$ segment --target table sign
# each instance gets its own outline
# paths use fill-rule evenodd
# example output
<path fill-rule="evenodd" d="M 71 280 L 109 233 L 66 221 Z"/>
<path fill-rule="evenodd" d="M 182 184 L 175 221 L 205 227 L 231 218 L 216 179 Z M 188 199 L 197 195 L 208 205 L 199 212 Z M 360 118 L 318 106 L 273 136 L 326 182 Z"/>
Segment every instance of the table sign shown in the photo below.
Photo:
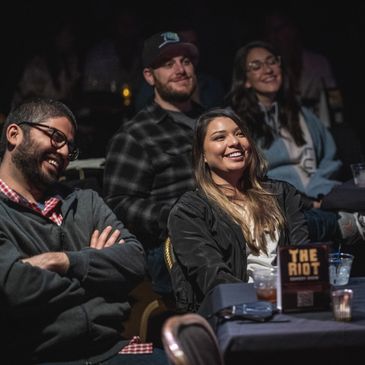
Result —
<path fill-rule="evenodd" d="M 290 246 L 280 247 L 278 253 L 278 273 L 277 296 L 277 308 L 283 312 L 299 312 L 329 309 L 330 303 L 330 290 L 328 266 L 328 244 L 314 244 L 299 246 Z"/>

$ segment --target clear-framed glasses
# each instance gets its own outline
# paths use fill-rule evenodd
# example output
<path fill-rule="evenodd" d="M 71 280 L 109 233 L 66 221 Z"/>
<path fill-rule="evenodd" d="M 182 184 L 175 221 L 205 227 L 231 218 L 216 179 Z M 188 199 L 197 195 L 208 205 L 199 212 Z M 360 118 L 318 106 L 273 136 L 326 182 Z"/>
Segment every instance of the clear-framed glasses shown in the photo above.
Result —
<path fill-rule="evenodd" d="M 61 148 L 67 144 L 69 152 L 68 155 L 68 160 L 73 161 L 77 159 L 79 154 L 79 150 L 73 142 L 68 141 L 66 135 L 62 132 L 56 128 L 54 128 L 44 124 L 28 122 L 24 121 L 17 124 L 19 125 L 27 125 L 35 128 L 45 133 L 50 137 L 50 141 L 52 146 L 57 149 Z"/>
<path fill-rule="evenodd" d="M 263 69 L 264 66 L 271 67 L 279 67 L 281 64 L 281 60 L 280 56 L 270 56 L 265 60 L 263 61 L 259 60 L 255 60 L 248 63 L 247 69 L 248 73 L 250 71 L 257 72 Z"/>

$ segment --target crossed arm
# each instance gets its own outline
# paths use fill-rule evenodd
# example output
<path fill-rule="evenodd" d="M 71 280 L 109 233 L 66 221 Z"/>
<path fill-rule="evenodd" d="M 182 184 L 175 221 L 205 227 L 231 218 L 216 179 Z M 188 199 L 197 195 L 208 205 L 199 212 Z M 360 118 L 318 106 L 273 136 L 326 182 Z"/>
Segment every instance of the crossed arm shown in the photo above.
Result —
<path fill-rule="evenodd" d="M 28 263 L 33 266 L 34 266 L 61 274 L 65 274 L 69 270 L 70 262 L 68 256 L 63 252 L 46 252 L 41 254 L 33 256 L 28 258 L 22 259 L 22 263 Z M 121 233 L 119 229 L 113 230 L 112 226 L 108 226 L 100 233 L 99 230 L 95 230 L 92 235 L 89 243 L 90 248 L 94 248 L 99 250 L 110 246 L 117 242 L 118 238 Z M 120 239 L 118 243 L 119 244 L 125 243 L 123 239 Z"/>

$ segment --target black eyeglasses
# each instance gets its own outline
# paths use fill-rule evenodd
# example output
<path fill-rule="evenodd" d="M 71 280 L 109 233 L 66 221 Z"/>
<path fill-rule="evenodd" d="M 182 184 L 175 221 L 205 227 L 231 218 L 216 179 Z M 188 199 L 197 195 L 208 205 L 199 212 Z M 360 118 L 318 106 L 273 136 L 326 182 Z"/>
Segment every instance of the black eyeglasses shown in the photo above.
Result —
<path fill-rule="evenodd" d="M 73 142 L 69 142 L 65 134 L 57 129 L 44 124 L 28 122 L 22 122 L 17 125 L 22 125 L 24 124 L 35 128 L 47 134 L 50 138 L 51 144 L 54 148 L 59 149 L 63 147 L 63 146 L 67 144 L 69 152 L 68 155 L 68 160 L 73 161 L 77 159 L 79 154 L 79 150 Z"/>
<path fill-rule="evenodd" d="M 265 60 L 263 61 L 259 60 L 255 60 L 249 63 L 248 62 L 247 71 L 259 72 L 257 71 L 260 71 L 264 66 L 264 65 L 268 67 L 279 67 L 281 64 L 281 60 L 280 56 L 270 56 Z"/>

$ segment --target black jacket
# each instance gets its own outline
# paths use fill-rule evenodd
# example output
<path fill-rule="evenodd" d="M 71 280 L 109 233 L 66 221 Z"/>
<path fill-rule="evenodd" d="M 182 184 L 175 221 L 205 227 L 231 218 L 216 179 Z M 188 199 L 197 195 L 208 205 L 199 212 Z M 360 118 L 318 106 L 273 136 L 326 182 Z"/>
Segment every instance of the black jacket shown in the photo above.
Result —
<path fill-rule="evenodd" d="M 182 311 L 196 311 L 208 291 L 217 285 L 223 283 L 248 282 L 246 243 L 240 227 L 206 197 L 201 191 L 186 192 L 171 210 L 168 222 L 168 228 L 175 258 L 176 259 L 171 271 L 171 276 L 178 309 Z M 285 182 L 269 180 L 263 184 L 267 189 L 277 195 L 279 205 L 283 212 L 287 223 L 286 229 L 280 233 L 279 245 L 295 245 L 309 243 L 308 230 L 302 210 L 301 195 L 293 186 Z"/>

